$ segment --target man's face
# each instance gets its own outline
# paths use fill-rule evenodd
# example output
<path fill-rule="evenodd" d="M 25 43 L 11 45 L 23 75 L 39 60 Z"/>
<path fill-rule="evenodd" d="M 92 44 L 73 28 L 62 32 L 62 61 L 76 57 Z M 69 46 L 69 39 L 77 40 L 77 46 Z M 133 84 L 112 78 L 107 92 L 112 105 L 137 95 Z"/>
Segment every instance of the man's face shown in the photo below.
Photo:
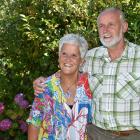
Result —
<path fill-rule="evenodd" d="M 98 27 L 100 40 L 104 46 L 108 47 L 109 48 L 117 46 L 117 45 L 123 38 L 124 33 L 123 30 L 123 21 L 121 21 L 120 16 L 120 14 L 116 12 L 105 12 L 107 13 L 103 13 L 99 18 L 98 23 Z"/>

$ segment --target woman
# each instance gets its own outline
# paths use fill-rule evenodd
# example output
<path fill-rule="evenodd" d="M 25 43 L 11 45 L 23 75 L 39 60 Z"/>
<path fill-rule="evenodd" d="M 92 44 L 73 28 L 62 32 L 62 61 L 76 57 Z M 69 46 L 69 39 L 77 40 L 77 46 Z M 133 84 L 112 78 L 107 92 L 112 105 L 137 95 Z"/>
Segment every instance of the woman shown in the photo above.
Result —
<path fill-rule="evenodd" d="M 92 95 L 89 89 L 89 87 L 86 73 L 83 74 L 79 73 L 79 68 L 84 62 L 84 57 L 87 51 L 88 47 L 87 41 L 83 37 L 73 34 L 68 34 L 60 39 L 59 46 L 59 62 L 60 70 L 56 73 L 49 77 L 47 79 L 45 83 L 46 87 L 44 92 L 39 94 L 35 97 L 29 117 L 27 121 L 29 123 L 28 134 L 28 140 L 84 140 L 85 134 L 85 129 L 86 125 L 91 119 L 91 101 Z"/>

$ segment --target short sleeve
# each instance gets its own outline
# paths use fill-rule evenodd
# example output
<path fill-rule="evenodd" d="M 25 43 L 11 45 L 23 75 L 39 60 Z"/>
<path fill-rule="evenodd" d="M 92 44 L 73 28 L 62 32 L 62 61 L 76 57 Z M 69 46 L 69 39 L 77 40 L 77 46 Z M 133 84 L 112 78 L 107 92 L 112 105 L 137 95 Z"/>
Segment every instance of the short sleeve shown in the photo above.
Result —
<path fill-rule="evenodd" d="M 43 93 L 40 93 L 39 96 L 36 96 L 33 102 L 31 112 L 30 110 L 29 118 L 27 120 L 28 125 L 29 124 L 33 124 L 34 126 L 39 127 L 41 124 L 43 117 L 43 111 L 44 113 L 43 109 L 44 111 L 43 107 L 44 109 L 45 99 L 43 97 Z"/>

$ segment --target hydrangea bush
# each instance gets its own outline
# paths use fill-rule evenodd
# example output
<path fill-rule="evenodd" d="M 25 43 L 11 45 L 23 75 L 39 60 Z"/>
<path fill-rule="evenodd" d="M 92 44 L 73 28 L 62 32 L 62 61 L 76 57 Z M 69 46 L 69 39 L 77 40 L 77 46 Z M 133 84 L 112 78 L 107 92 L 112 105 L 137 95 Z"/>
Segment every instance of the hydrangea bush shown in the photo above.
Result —
<path fill-rule="evenodd" d="M 96 20 L 99 12 L 106 7 L 115 6 L 119 7 L 125 12 L 127 21 L 129 22 L 129 29 L 126 35 L 128 40 L 137 44 L 140 44 L 140 11 L 140 0 L 103 0 L 77 0 L 73 1 L 67 0 L 21 0 L 0 0 L 0 140 L 27 140 L 27 127 L 26 120 L 29 114 L 30 108 L 28 101 L 32 102 L 34 97 L 33 92 L 32 85 L 32 81 L 36 78 L 40 76 L 48 76 L 57 71 L 58 67 L 58 60 L 57 62 L 58 54 L 58 41 L 64 34 L 74 32 L 83 35 L 87 39 L 90 48 L 96 47 L 100 45 L 97 28 Z"/>
<path fill-rule="evenodd" d="M 17 140 L 15 139 L 19 140 L 19 137 L 22 140 L 26 140 L 27 138 L 27 129 L 26 116 L 24 119 L 24 114 L 23 116 L 24 111 L 29 111 L 29 103 L 27 99 L 26 101 L 24 94 L 22 93 L 18 93 L 13 99 L 13 105 L 11 106 L 16 106 L 16 112 L 13 111 L 15 110 L 10 110 L 6 108 L 3 102 L 0 102 L 0 112 L 0 118 L 4 118 L 2 119 L 0 121 L 0 140 L 10 140 L 12 139 Z M 7 118 L 5 118 L 1 117 L 2 116 L 7 116 Z M 7 132 L 9 132 L 9 136 L 7 136 Z"/>

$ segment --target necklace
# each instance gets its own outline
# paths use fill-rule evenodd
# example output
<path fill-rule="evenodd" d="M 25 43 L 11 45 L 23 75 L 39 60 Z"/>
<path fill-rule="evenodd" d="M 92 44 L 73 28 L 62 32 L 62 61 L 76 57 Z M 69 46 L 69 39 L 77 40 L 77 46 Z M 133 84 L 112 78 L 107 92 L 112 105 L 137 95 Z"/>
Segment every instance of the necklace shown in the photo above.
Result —
<path fill-rule="evenodd" d="M 68 98 L 73 97 L 73 95 L 70 90 L 75 84 L 76 86 L 76 82 L 72 83 L 69 87 L 67 87 L 65 94 L 67 99 Z"/>
<path fill-rule="evenodd" d="M 66 82 L 65 84 L 61 78 L 61 86 L 63 90 L 63 91 L 65 94 L 66 98 L 73 98 L 75 95 L 75 90 L 77 86 L 76 87 L 77 83 L 77 81 L 78 77 L 75 81 L 70 84 L 68 85 L 70 86 L 66 86 L 67 84 Z"/>

